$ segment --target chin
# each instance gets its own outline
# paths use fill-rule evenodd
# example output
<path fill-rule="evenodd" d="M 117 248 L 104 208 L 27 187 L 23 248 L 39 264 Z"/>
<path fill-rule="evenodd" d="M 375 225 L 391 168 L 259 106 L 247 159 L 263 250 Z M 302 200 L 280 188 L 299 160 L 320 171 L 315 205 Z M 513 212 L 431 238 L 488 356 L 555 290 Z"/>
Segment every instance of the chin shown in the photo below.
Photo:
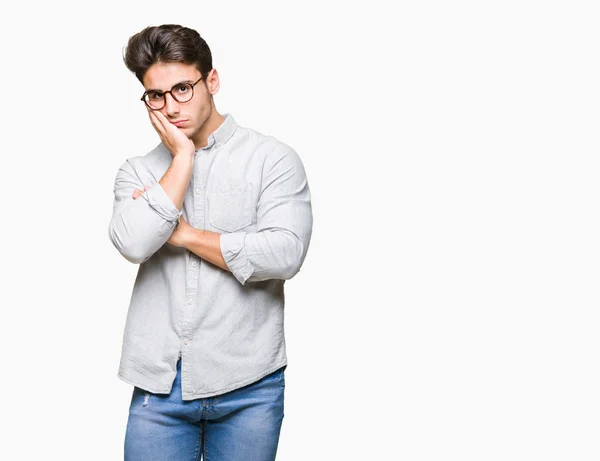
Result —
<path fill-rule="evenodd" d="M 192 130 L 189 128 L 180 128 L 181 133 L 182 131 L 189 139 L 191 136 Z"/>

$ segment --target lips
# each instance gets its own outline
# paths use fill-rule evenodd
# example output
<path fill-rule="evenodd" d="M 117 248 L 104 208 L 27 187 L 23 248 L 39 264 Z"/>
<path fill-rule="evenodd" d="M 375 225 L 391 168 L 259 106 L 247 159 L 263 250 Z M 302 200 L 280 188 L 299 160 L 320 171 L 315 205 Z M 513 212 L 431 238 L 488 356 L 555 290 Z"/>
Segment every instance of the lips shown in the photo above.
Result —
<path fill-rule="evenodd" d="M 181 126 L 186 123 L 187 120 L 179 120 L 181 121 L 170 122 L 174 125 L 179 127 L 180 126 Z"/>

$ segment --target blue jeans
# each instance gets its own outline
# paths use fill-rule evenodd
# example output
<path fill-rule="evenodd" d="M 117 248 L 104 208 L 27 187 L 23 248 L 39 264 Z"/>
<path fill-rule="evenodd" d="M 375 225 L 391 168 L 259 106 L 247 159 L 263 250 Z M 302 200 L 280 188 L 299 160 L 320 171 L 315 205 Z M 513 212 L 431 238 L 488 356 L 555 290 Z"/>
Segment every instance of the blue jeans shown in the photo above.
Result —
<path fill-rule="evenodd" d="M 183 401 L 181 395 L 181 361 L 177 365 L 177 374 L 170 394 L 155 394 L 134 386 L 129 412 L 124 448 L 124 461 L 244 461 L 275 461 L 281 426 L 284 415 L 284 392 L 285 384 L 284 367 L 249 385 L 214 397 Z"/>

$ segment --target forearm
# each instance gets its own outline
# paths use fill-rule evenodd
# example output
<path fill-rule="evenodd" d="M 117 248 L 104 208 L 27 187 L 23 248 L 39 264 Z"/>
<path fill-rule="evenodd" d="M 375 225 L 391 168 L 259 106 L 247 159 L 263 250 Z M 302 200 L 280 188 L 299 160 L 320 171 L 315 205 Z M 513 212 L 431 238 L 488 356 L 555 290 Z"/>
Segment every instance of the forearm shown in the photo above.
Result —
<path fill-rule="evenodd" d="M 131 262 L 139 264 L 145 261 L 162 246 L 169 237 L 180 217 L 181 211 L 177 209 L 169 196 L 160 183 L 146 184 L 149 188 L 136 200 L 134 194 L 136 190 L 143 190 L 144 186 L 134 165 L 138 163 L 134 158 L 126 161 L 119 169 L 115 179 L 113 213 L 109 228 L 109 236 L 113 244 L 125 258 Z M 173 173 L 177 173 L 182 166 L 176 163 Z M 141 164 L 136 167 L 142 168 Z"/>
<path fill-rule="evenodd" d="M 173 157 L 171 164 L 160 180 L 158 181 L 177 209 L 181 211 L 187 189 L 190 181 L 194 163 L 194 159 L 193 155 L 184 154 L 180 154 Z"/>
<path fill-rule="evenodd" d="M 308 184 L 302 164 L 296 152 L 285 147 L 282 151 L 275 151 L 272 157 L 265 166 L 261 182 L 266 185 L 262 188 L 257 207 L 257 223 L 253 232 L 245 232 L 241 231 L 221 234 L 220 242 L 222 257 L 235 278 L 242 284 L 272 279 L 289 280 L 299 272 L 306 255 L 312 232 L 312 211 Z"/>
<path fill-rule="evenodd" d="M 131 262 L 139 264 L 144 262 L 163 245 L 168 238 L 179 217 L 178 209 L 174 208 L 166 194 L 160 187 L 160 185 L 156 184 L 145 193 L 145 197 L 137 200 L 129 199 L 128 205 L 116 211 L 109 225 L 109 235 L 114 245 L 125 258 Z"/>
<path fill-rule="evenodd" d="M 306 233 L 300 237 L 289 230 L 283 229 L 273 229 L 254 233 L 248 233 L 240 232 L 223 234 L 220 241 L 223 257 L 230 270 L 240 283 L 260 281 L 271 279 L 279 279 L 286 280 L 291 278 L 299 271 L 304 259 L 310 236 Z"/>
<path fill-rule="evenodd" d="M 238 280 L 258 281 L 273 278 L 288 279 L 298 272 L 305 254 L 303 244 L 296 237 L 285 231 L 254 233 L 219 234 L 214 232 L 193 228 L 186 223 L 185 228 L 180 230 L 181 235 L 172 242 L 187 249 L 203 259 L 229 272 L 233 272 Z M 253 257 L 248 257 L 246 245 L 242 242 L 247 238 Z M 223 241 L 226 253 L 231 269 L 224 257 L 222 246 Z"/>
<path fill-rule="evenodd" d="M 199 257 L 219 267 L 224 270 L 229 271 L 229 269 L 223 258 L 220 247 L 220 241 L 221 235 L 217 233 L 190 227 L 182 242 L 183 247 L 194 253 Z"/>

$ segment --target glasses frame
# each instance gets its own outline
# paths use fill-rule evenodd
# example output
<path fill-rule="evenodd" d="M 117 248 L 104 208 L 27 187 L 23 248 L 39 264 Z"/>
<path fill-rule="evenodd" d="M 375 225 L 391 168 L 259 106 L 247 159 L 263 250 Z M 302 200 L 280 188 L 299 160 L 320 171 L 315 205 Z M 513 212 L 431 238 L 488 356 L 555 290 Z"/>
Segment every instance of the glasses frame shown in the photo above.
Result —
<path fill-rule="evenodd" d="M 145 91 L 141 98 L 145 105 L 151 110 L 160 110 L 165 107 L 166 103 L 166 94 L 169 93 L 174 100 L 179 103 L 183 104 L 189 102 L 194 96 L 194 87 L 203 79 L 202 75 L 196 82 L 192 83 L 185 82 L 180 82 L 176 84 L 169 90 L 165 91 L 155 90 L 151 90 Z M 174 89 L 182 84 L 186 84 L 191 86 L 192 93 L 191 97 L 187 101 L 181 102 L 177 98 L 172 92 Z M 146 99 L 145 99 L 149 91 L 157 91 L 162 92 L 163 101 L 163 105 L 159 108 L 155 108 L 150 106 Z"/>

